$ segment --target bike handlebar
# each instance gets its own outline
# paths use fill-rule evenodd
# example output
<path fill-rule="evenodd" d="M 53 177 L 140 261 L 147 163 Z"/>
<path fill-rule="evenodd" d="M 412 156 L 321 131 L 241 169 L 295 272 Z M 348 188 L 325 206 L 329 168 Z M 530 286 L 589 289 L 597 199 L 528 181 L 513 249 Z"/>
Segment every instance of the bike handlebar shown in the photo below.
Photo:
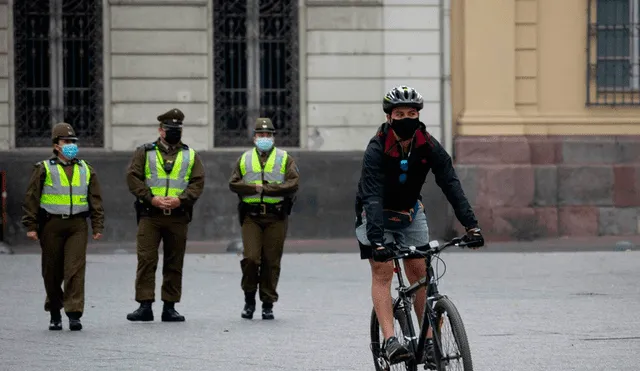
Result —
<path fill-rule="evenodd" d="M 450 247 L 454 246 L 462 248 L 466 247 L 468 243 L 463 241 L 463 237 L 456 237 L 451 240 L 440 246 L 437 240 L 431 241 L 429 244 L 430 248 L 424 251 L 418 250 L 415 246 L 405 247 L 400 247 L 394 243 L 390 246 L 397 254 L 386 261 L 403 258 L 416 255 L 423 257 L 425 257 L 437 254 Z"/>

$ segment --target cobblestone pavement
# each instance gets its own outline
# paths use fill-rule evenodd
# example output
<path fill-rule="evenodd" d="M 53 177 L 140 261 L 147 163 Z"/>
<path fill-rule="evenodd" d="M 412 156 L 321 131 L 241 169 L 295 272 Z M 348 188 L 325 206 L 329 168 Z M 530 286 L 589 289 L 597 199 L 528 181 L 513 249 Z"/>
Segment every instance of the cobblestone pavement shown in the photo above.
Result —
<path fill-rule="evenodd" d="M 177 309 L 187 317 L 186 323 L 129 323 L 124 316 L 136 307 L 133 299 L 135 255 L 97 254 L 88 257 L 86 309 L 83 332 L 48 332 L 48 315 L 42 310 L 44 295 L 40 274 L 38 254 L 0 255 L 0 370 L 226 370 L 238 371 L 261 370 L 374 370 L 369 350 L 370 277 L 368 265 L 355 254 L 285 254 L 280 289 L 281 299 L 275 306 L 276 321 L 242 320 L 239 314 L 242 304 L 238 255 L 232 254 L 187 255 L 184 276 L 184 296 Z M 482 253 L 466 251 L 459 253 L 442 253 L 448 269 L 439 286 L 457 305 L 464 319 L 472 348 L 475 370 L 505 371 L 524 370 L 637 371 L 640 360 L 640 253 L 634 251 L 561 253 Z M 160 305 L 154 305 L 158 319 Z"/>

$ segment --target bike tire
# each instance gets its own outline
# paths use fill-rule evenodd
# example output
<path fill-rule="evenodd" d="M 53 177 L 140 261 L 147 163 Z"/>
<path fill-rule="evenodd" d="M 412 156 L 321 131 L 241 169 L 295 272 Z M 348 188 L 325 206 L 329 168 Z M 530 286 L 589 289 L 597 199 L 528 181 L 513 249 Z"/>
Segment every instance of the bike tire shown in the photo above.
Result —
<path fill-rule="evenodd" d="M 443 314 L 446 312 L 448 317 L 452 332 L 461 357 L 464 371 L 473 371 L 472 359 L 469 342 L 463 322 L 458 310 L 449 298 L 443 297 L 436 302 L 434 309 L 436 316 L 436 325 L 441 323 Z M 438 371 L 445 371 L 447 370 L 443 355 L 436 342 L 435 344 L 435 361 Z M 439 340 L 442 341 L 441 326 L 437 325 L 437 327 L 434 335 L 439 337 Z"/>
<path fill-rule="evenodd" d="M 381 332 L 375 309 L 372 309 L 370 323 L 370 333 L 371 343 L 370 343 L 374 364 L 376 371 L 386 371 L 392 369 L 396 369 L 403 363 L 398 363 L 386 368 L 382 368 L 378 361 L 380 354 L 383 350 L 383 341 L 381 338 Z M 398 314 L 396 314 L 405 311 L 401 309 L 394 310 L 394 316 L 398 321 L 403 335 L 405 334 L 407 321 L 397 318 Z M 408 371 L 417 371 L 417 365 L 414 359 L 412 359 L 404 362 L 405 370 Z"/>

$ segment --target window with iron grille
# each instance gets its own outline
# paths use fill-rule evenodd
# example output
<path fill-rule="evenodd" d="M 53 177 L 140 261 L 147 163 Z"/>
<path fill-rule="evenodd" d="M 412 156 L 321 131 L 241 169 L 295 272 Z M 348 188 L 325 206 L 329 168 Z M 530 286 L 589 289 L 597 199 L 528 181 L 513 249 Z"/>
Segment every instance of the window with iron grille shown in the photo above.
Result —
<path fill-rule="evenodd" d="M 299 146 L 298 7 L 298 0 L 214 0 L 214 116 L 215 134 L 214 143 L 215 147 L 228 147 L 245 146 L 250 143 L 255 122 L 258 117 L 267 117 L 271 119 L 276 129 L 276 144 L 282 146 Z"/>
<path fill-rule="evenodd" d="M 589 60 L 587 95 L 587 105 L 640 105 L 640 0 L 591 0 L 588 12 L 589 30 L 588 56 Z"/>
<path fill-rule="evenodd" d="M 15 142 L 17 147 L 51 147 L 51 128 L 55 123 L 64 121 L 72 125 L 83 147 L 102 147 L 103 143 L 102 31 L 102 0 L 23 0 L 14 2 L 15 80 Z"/>

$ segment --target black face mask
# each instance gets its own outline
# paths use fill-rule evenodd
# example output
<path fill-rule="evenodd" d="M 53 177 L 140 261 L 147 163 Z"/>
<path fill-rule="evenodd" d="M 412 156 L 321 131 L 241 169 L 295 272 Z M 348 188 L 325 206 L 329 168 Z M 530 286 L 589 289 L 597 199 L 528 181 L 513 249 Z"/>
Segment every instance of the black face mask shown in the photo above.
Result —
<path fill-rule="evenodd" d="M 165 140 L 168 144 L 173 145 L 177 144 L 181 139 L 182 131 L 181 129 L 173 128 L 167 128 L 169 129 L 165 129 Z"/>
<path fill-rule="evenodd" d="M 405 140 L 409 139 L 413 136 L 420 125 L 419 119 L 415 118 L 406 118 L 399 120 L 392 120 L 391 127 L 393 130 L 401 140 Z"/>

